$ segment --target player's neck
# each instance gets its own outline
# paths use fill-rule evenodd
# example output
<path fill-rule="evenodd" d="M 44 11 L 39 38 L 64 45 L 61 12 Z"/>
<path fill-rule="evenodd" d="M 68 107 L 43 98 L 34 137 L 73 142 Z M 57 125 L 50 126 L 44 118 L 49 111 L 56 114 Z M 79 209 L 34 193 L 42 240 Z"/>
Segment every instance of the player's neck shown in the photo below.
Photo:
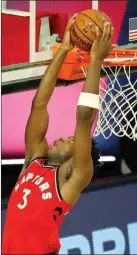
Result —
<path fill-rule="evenodd" d="M 48 161 L 47 159 L 47 165 L 52 165 L 50 166 L 54 165 L 52 166 L 57 166 L 61 165 L 61 162 L 55 161 L 56 160 L 53 161 L 49 159 Z"/>

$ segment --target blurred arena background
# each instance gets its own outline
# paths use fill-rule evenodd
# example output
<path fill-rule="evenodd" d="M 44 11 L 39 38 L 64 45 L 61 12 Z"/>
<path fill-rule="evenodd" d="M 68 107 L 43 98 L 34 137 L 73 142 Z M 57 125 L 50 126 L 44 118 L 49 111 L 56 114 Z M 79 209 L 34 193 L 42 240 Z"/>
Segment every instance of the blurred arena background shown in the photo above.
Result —
<path fill-rule="evenodd" d="M 62 38 L 67 21 L 70 16 L 85 9 L 98 8 L 112 18 L 115 29 L 113 41 L 119 45 L 126 45 L 130 43 L 129 36 L 129 19 L 137 17 L 137 0 L 109 1 L 47 1 L 36 0 L 36 17 L 34 27 L 29 28 L 29 21 L 32 17 L 29 13 L 29 1 L 14 1 L 8 0 L 2 2 L 2 227 L 3 227 L 8 198 L 15 183 L 23 162 L 24 156 L 24 135 L 25 127 L 35 90 L 39 83 L 40 77 L 42 73 L 52 58 L 52 44 L 60 38 Z M 120 138 L 113 135 L 107 140 L 100 134 L 95 140 L 100 151 L 102 162 L 101 166 L 95 171 L 93 182 L 84 191 L 77 205 L 66 219 L 60 232 L 62 247 L 59 254 L 137 254 L 137 142 L 125 137 Z M 51 144 L 56 138 L 70 136 L 74 134 L 75 122 L 76 104 L 79 93 L 84 81 L 70 82 L 58 79 L 58 83 L 49 106 L 50 120 L 50 124 L 48 134 L 48 140 Z M 46 60 L 45 65 L 31 68 L 29 63 L 30 73 L 23 68 L 27 63 Z M 137 72 L 130 75 L 133 82 L 137 80 Z M 119 77 L 121 85 L 124 82 L 124 74 Z M 137 36 L 133 42 L 137 44 Z M 33 36 L 35 36 L 35 44 L 33 41 Z M 16 69 L 13 71 L 13 65 Z"/>

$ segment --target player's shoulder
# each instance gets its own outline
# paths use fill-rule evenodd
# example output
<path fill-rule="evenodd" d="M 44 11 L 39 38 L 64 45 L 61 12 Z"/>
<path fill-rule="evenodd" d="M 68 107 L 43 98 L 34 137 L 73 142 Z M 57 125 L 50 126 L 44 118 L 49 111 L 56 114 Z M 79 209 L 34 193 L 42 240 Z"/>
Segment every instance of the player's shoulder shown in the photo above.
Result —
<path fill-rule="evenodd" d="M 47 161 L 45 157 L 35 157 L 30 160 L 32 161 L 30 161 L 28 166 L 29 166 L 35 163 L 41 166 L 42 166 L 46 163 L 44 162 Z"/>
<path fill-rule="evenodd" d="M 25 174 L 31 171 L 35 172 L 38 171 L 42 170 L 43 169 L 47 170 L 56 169 L 56 166 L 50 165 L 49 166 L 48 161 L 46 157 L 36 157 L 32 159 L 29 162 L 28 161 L 26 165 L 25 162 L 21 173 L 18 179 L 19 179 Z"/>
<path fill-rule="evenodd" d="M 32 159 L 28 165 L 27 169 L 28 167 L 29 169 L 31 165 L 32 167 L 35 166 L 39 166 L 43 168 L 53 169 L 57 168 L 55 166 L 51 165 L 48 164 L 47 159 L 48 158 L 42 157 L 37 157 L 33 159 Z"/>

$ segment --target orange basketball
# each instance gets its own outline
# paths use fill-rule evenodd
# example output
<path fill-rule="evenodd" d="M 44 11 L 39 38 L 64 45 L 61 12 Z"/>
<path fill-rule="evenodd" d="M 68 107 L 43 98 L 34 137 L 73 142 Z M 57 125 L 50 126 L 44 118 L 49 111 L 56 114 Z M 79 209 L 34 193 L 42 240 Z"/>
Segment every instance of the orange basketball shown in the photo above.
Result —
<path fill-rule="evenodd" d="M 101 34 L 103 31 L 105 21 L 106 22 L 110 22 L 112 23 L 109 17 L 104 13 L 98 10 L 91 9 L 80 12 L 76 17 L 75 22 L 72 26 L 71 29 L 71 38 L 74 45 L 81 49 L 86 51 L 90 51 L 92 44 L 94 41 L 96 37 L 96 26 L 98 26 L 100 30 Z M 91 23 L 92 25 L 88 24 Z"/>

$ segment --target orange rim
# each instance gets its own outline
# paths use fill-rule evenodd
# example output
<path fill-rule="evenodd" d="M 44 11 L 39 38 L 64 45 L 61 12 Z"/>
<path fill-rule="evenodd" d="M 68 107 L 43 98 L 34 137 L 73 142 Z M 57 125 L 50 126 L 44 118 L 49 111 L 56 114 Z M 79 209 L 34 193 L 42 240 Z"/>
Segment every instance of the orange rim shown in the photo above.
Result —
<path fill-rule="evenodd" d="M 103 62 L 103 66 L 133 66 L 137 66 L 137 49 L 126 49 L 119 48 L 112 50 L 112 51 L 108 56 Z M 89 62 L 90 59 L 88 58 L 90 57 L 89 52 L 84 52 L 80 50 L 78 50 L 78 54 L 84 57 L 83 60 L 83 62 Z M 115 60 L 118 59 L 118 61 Z"/>
<path fill-rule="evenodd" d="M 105 63 L 103 63 L 103 66 L 128 66 L 137 67 L 137 61 L 132 62 L 130 61 L 115 62 L 111 62 L 105 61 Z"/>
<path fill-rule="evenodd" d="M 118 49 L 114 49 L 109 55 L 103 63 L 103 65 L 116 66 L 137 66 L 137 50 L 135 49 L 124 49 L 120 48 Z M 114 60 L 115 58 L 115 61 L 111 61 L 110 59 L 112 58 Z M 120 59 L 118 60 L 120 61 L 116 61 L 116 58 Z M 108 61 L 106 60 L 109 59 Z M 120 60 L 121 58 L 121 62 Z"/>

